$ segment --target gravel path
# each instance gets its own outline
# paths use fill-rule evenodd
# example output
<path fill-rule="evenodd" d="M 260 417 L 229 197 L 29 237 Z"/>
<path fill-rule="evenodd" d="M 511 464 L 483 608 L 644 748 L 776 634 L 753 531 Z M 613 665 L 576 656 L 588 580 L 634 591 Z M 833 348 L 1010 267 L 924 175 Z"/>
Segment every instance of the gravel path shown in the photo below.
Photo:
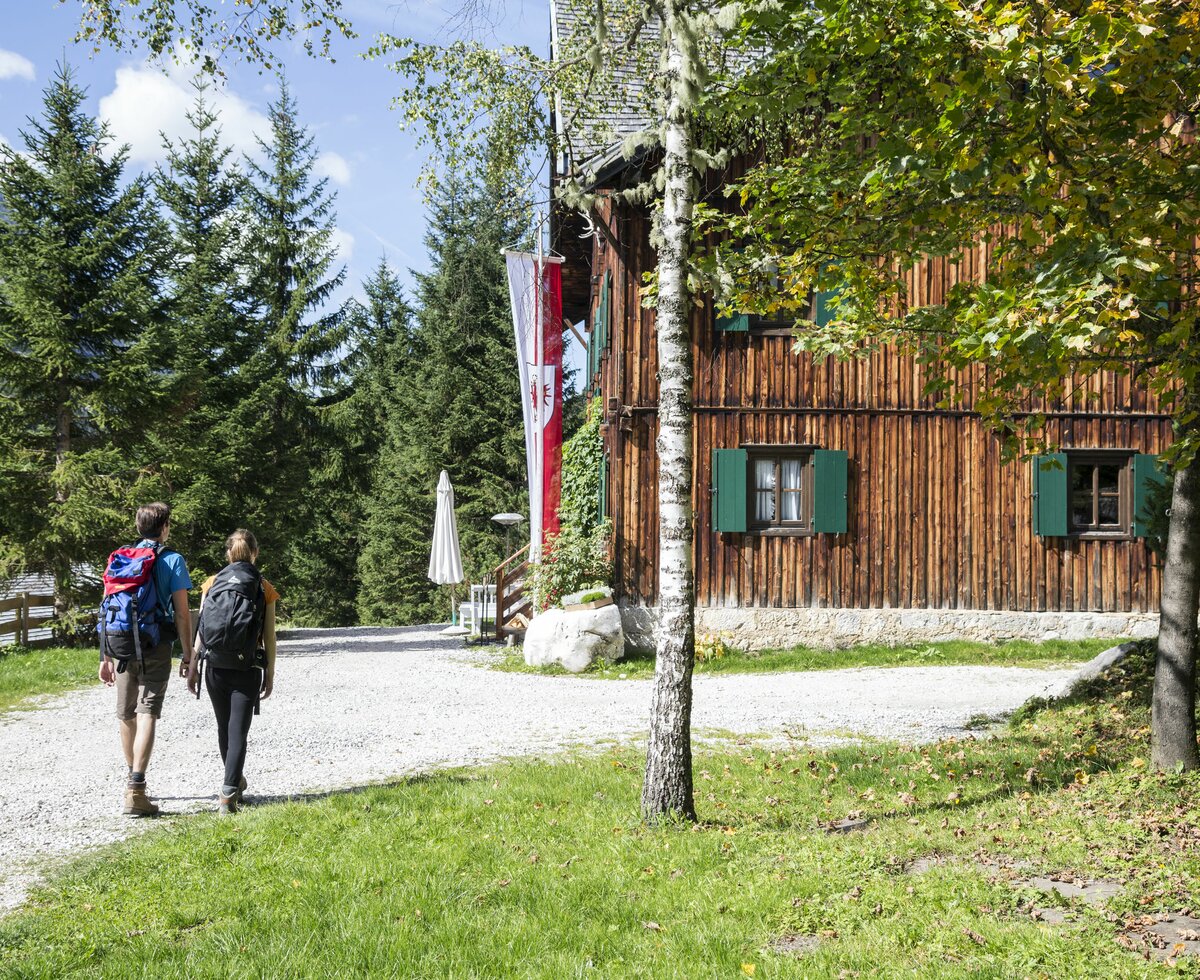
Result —
<path fill-rule="evenodd" d="M 550 754 L 564 748 L 640 736 L 648 725 L 649 681 L 610 681 L 502 673 L 479 667 L 481 655 L 429 628 L 298 631 L 281 643 L 276 689 L 253 726 L 247 771 L 250 800 L 350 787 L 430 768 L 483 762 L 508 756 Z M 922 742 L 960 733 L 971 716 L 1005 712 L 1066 679 L 1072 671 L 973 667 L 920 667 L 754 675 L 700 676 L 695 679 L 695 731 L 757 733 L 777 738 L 798 737 L 821 743 L 850 734 Z M 125 776 L 113 712 L 113 692 L 98 686 L 48 700 L 40 709 L 0 715 L 0 910 L 17 905 L 48 862 L 125 836 L 156 822 L 124 819 L 118 814 Z M 150 790 L 167 814 L 212 808 L 221 774 L 210 705 L 189 697 L 181 679 L 173 676 L 149 776 Z"/>

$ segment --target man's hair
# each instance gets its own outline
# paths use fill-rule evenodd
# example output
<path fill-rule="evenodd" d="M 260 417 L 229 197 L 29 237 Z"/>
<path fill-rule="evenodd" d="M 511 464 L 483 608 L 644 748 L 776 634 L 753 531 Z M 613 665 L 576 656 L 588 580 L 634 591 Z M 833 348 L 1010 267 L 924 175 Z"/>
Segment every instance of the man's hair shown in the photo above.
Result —
<path fill-rule="evenodd" d="M 244 529 L 237 529 L 228 536 L 225 545 L 227 558 L 230 563 L 237 562 L 253 562 L 257 556 L 259 550 L 257 540 L 251 531 Z"/>
<path fill-rule="evenodd" d="M 159 538 L 170 519 L 170 508 L 168 504 L 161 502 L 154 502 L 139 507 L 136 516 L 136 527 L 139 534 L 145 538 Z"/>

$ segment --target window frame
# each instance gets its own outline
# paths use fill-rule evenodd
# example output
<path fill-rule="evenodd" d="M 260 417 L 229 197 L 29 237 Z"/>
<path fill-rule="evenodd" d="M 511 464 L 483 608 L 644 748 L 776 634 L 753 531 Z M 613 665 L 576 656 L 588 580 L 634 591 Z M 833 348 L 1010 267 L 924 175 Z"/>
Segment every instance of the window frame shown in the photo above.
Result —
<path fill-rule="evenodd" d="M 814 319 L 816 314 L 816 292 L 810 289 L 806 301 L 807 307 L 804 312 L 789 313 L 785 316 L 760 314 L 749 314 L 747 333 L 759 336 L 776 336 L 793 337 L 795 333 L 797 320 L 805 316 L 809 319 Z"/>
<path fill-rule="evenodd" d="M 1067 536 L 1079 540 L 1133 540 L 1133 467 L 1134 451 L 1123 449 L 1073 449 L 1064 447 L 1062 451 L 1067 457 L 1066 475 L 1067 493 Z M 1117 490 L 1119 526 L 1103 527 L 1098 524 L 1099 493 L 1096 484 L 1097 476 L 1093 474 L 1092 499 L 1092 512 L 1095 523 L 1088 525 L 1079 525 L 1075 523 L 1074 488 L 1074 474 L 1077 466 L 1093 466 L 1112 465 L 1119 464 Z"/>
<path fill-rule="evenodd" d="M 816 447 L 804 445 L 742 445 L 747 453 L 747 477 L 746 498 L 747 504 L 746 533 L 751 535 L 808 537 L 815 535 L 815 480 L 814 451 Z M 786 460 L 799 460 L 801 464 L 800 521 L 784 521 L 782 515 L 781 463 Z M 756 463 L 768 459 L 773 461 L 775 466 L 775 518 L 768 523 L 757 519 L 757 496 Z"/>

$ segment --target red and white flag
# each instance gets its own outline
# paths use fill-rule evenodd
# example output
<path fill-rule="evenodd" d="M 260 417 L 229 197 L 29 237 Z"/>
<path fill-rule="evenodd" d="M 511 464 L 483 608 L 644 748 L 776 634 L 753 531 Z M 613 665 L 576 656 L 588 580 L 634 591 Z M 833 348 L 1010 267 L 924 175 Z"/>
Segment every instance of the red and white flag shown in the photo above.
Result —
<path fill-rule="evenodd" d="M 547 535 L 557 534 L 559 529 L 558 512 L 561 494 L 562 416 L 563 395 L 562 374 L 562 324 L 561 258 L 506 251 L 509 290 L 515 329 L 518 367 L 523 398 L 530 513 L 531 559 L 538 560 Z"/>

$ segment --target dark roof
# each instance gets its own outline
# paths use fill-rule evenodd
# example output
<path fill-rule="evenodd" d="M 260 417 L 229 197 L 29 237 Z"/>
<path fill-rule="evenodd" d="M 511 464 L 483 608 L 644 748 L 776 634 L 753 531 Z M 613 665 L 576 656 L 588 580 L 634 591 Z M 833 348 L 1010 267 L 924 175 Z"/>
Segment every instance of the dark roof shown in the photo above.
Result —
<path fill-rule="evenodd" d="M 581 174 L 589 171 L 598 173 L 620 160 L 624 138 L 645 131 L 654 117 L 650 101 L 654 96 L 650 88 L 646 60 L 652 52 L 656 57 L 659 26 L 655 21 L 643 27 L 634 48 L 625 62 L 611 69 L 614 83 L 610 91 L 589 93 L 585 105 L 570 103 L 569 96 L 557 98 L 555 111 L 560 140 L 564 149 L 565 161 L 559 172 Z M 551 55 L 557 61 L 563 51 L 583 50 L 592 31 L 592 20 L 580 17 L 567 1 L 551 0 Z"/>
<path fill-rule="evenodd" d="M 625 138 L 647 131 L 654 123 L 653 82 L 658 63 L 660 26 L 656 19 L 641 27 L 636 39 L 618 65 L 609 69 L 612 83 L 587 94 L 585 104 L 573 104 L 571 94 L 556 97 L 555 118 L 563 154 L 557 168 L 559 174 L 583 175 L 589 173 L 602 180 L 636 161 L 642 154 L 636 153 L 627 161 L 623 155 Z M 591 16 L 581 16 L 568 0 L 551 0 L 551 56 L 557 61 L 564 52 L 578 52 L 586 49 L 593 29 Z M 750 69 L 761 53 L 753 50 L 720 48 L 713 53 L 714 68 L 737 77 Z M 613 23 L 611 19 L 608 25 L 610 42 L 620 41 L 631 25 Z"/>

